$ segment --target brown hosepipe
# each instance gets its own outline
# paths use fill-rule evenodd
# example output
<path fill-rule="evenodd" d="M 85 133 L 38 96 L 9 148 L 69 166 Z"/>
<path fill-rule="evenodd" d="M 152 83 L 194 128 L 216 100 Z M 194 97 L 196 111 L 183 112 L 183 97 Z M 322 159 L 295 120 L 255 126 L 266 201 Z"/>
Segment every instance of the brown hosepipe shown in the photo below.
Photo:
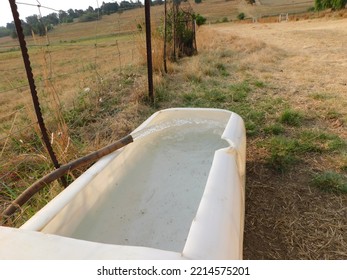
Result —
<path fill-rule="evenodd" d="M 69 172 L 75 169 L 89 164 L 97 160 L 106 155 L 119 149 L 132 142 L 133 142 L 133 136 L 129 135 L 97 151 L 91 153 L 83 157 L 61 166 L 57 169 L 53 171 L 37 181 L 28 188 L 11 203 L 5 210 L 2 214 L 2 217 L 6 217 L 10 216 L 32 197 L 35 194 L 50 183 L 60 178 L 65 175 Z"/>

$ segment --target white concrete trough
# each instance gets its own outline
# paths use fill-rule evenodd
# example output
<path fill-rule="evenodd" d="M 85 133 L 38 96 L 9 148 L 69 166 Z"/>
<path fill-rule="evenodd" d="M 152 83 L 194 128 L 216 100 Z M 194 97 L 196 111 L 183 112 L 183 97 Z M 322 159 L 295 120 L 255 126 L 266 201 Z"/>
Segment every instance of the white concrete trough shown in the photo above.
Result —
<path fill-rule="evenodd" d="M 245 198 L 245 161 L 246 139 L 243 120 L 236 114 L 225 110 L 211 109 L 175 108 L 161 111 L 154 114 L 132 133 L 134 142 L 98 161 L 67 188 L 49 203 L 19 229 L 0 227 L 0 259 L 242 259 Z"/>

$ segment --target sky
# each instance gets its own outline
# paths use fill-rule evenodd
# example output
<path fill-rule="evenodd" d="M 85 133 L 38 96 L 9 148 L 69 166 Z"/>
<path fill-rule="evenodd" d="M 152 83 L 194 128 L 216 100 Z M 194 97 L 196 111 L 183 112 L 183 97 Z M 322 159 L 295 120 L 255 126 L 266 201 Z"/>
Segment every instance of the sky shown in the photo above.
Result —
<path fill-rule="evenodd" d="M 111 0 L 37 0 L 16 0 L 16 2 L 21 3 L 27 3 L 31 4 L 38 5 L 38 1 L 42 5 L 56 10 L 62 10 L 66 11 L 71 8 L 74 9 L 82 9 L 84 10 L 91 6 L 96 9 L 98 5 L 101 6 L 103 1 L 106 2 L 114 2 Z M 6 23 L 13 21 L 12 13 L 10 7 L 9 0 L 0 0 L 0 26 L 6 26 Z M 37 6 L 30 6 L 19 4 L 17 4 L 19 13 L 21 19 L 25 20 L 26 17 L 35 14 L 40 14 L 39 10 Z M 42 16 L 55 12 L 53 10 L 49 10 L 42 7 L 40 8 Z"/>

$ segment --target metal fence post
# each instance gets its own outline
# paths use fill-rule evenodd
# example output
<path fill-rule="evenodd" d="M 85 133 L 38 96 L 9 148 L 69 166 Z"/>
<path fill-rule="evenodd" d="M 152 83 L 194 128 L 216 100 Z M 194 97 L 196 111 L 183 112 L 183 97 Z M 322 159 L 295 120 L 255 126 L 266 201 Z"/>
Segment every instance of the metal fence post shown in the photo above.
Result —
<path fill-rule="evenodd" d="M 151 102 L 154 103 L 153 79 L 153 73 L 152 56 L 151 35 L 151 28 L 150 7 L 150 0 L 145 0 L 145 12 L 146 32 L 146 38 L 147 58 L 148 79 L 148 83 L 149 97 Z"/>

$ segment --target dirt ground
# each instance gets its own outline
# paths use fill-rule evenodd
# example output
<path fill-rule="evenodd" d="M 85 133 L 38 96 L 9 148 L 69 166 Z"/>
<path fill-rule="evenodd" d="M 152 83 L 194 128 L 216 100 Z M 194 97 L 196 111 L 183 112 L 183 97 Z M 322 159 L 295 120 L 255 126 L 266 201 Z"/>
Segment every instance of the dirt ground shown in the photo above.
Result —
<path fill-rule="evenodd" d="M 318 89 L 322 88 L 327 89 L 335 90 L 339 92 L 346 92 L 347 75 L 344 75 L 347 67 L 347 54 L 346 50 L 347 40 L 347 19 L 332 20 L 328 21 L 324 20 L 317 20 L 294 22 L 288 22 L 261 24 L 262 23 L 233 25 L 217 28 L 222 32 L 227 32 L 238 36 L 260 40 L 269 45 L 272 45 L 288 53 L 289 58 L 281 62 L 286 71 L 286 80 L 291 83 L 295 80 L 295 85 L 305 85 L 309 82 Z M 319 77 L 319 83 L 317 83 L 317 77 Z"/>
<path fill-rule="evenodd" d="M 247 190 L 244 253 L 244 259 L 347 259 L 347 195 L 336 195 L 322 192 L 310 187 L 310 171 L 323 170 L 336 167 L 339 162 L 329 162 L 329 158 L 312 158 L 311 164 L 298 166 L 285 174 L 276 174 L 263 163 L 253 143 L 249 143 L 248 154 L 246 192 Z M 347 49 L 347 19 L 317 19 L 307 21 L 272 23 L 234 24 L 221 25 L 212 27 L 226 36 L 231 35 L 244 38 L 246 43 L 250 40 L 260 41 L 278 50 L 281 54 L 270 68 L 263 69 L 258 65 L 249 67 L 253 75 L 272 84 L 272 91 L 290 101 L 291 105 L 316 116 L 315 125 L 328 129 L 346 140 L 347 136 L 346 120 L 347 112 Z M 333 120 L 323 116 L 328 108 L 339 114 L 339 118 Z M 311 97 L 316 94 L 332 96 L 328 101 L 321 100 L 319 102 Z"/>

